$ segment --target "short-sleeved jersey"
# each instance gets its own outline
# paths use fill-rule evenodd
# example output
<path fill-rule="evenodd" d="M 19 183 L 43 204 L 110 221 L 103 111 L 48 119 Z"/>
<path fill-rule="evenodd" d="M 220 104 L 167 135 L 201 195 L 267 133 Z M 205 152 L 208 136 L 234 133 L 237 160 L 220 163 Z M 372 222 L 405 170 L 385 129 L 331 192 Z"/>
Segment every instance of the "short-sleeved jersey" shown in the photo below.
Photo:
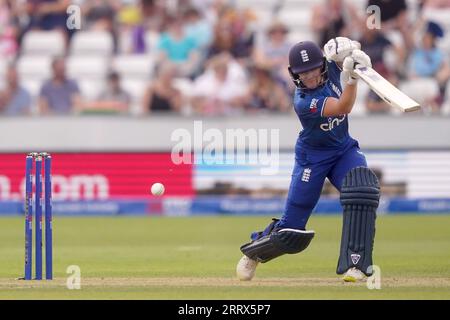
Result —
<path fill-rule="evenodd" d="M 328 62 L 328 79 L 326 83 L 320 87 L 314 90 L 302 90 L 297 88 L 294 95 L 294 107 L 303 128 L 301 132 L 297 143 L 297 147 L 314 148 L 323 148 L 327 149 L 334 148 L 338 149 L 346 144 L 350 137 L 348 131 L 348 122 L 347 115 L 343 115 L 335 117 L 323 117 L 323 110 L 326 100 L 330 97 L 339 98 L 342 92 L 342 88 L 340 82 L 340 75 L 341 71 L 335 62 Z"/>

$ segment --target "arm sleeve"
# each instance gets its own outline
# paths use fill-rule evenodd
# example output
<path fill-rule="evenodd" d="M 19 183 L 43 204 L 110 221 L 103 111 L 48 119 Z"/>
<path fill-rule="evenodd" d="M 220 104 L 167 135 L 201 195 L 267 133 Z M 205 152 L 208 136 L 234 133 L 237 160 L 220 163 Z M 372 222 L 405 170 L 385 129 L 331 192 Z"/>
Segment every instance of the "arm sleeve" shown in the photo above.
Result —
<path fill-rule="evenodd" d="M 342 70 L 336 62 L 332 61 L 328 61 L 328 72 L 330 79 L 331 77 L 333 81 L 336 79 L 340 79 L 340 75 L 342 71 Z"/>
<path fill-rule="evenodd" d="M 323 111 L 326 101 L 329 97 L 320 97 L 318 98 L 314 98 L 303 100 L 302 101 L 298 103 L 299 116 L 305 119 L 310 119 L 319 118 L 323 117 Z"/>

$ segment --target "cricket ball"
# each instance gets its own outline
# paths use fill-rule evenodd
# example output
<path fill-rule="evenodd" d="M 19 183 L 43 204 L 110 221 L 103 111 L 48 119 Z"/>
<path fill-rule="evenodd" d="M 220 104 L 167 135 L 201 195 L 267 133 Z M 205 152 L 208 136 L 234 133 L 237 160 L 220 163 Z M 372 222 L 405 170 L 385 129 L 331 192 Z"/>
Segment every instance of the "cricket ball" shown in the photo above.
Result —
<path fill-rule="evenodd" d="M 154 183 L 151 188 L 151 193 L 155 196 L 160 196 L 164 194 L 165 188 L 163 184 L 161 183 Z"/>

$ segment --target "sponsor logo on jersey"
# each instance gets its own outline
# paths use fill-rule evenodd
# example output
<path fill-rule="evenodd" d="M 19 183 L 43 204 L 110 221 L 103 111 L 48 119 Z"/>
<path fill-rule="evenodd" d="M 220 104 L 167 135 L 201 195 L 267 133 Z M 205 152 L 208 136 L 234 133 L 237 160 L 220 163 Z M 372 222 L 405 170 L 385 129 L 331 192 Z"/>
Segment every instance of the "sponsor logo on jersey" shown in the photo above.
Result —
<path fill-rule="evenodd" d="M 332 89 L 338 96 L 339 97 L 340 97 L 342 93 L 340 89 L 333 83 L 331 83 Z"/>
<path fill-rule="evenodd" d="M 320 129 L 324 131 L 330 131 L 334 128 L 338 126 L 345 120 L 346 116 L 347 115 L 342 115 L 341 118 L 337 117 L 330 117 L 328 118 L 328 122 L 320 125 Z"/>
<path fill-rule="evenodd" d="M 317 104 L 319 100 L 315 98 L 314 97 L 311 101 L 310 108 L 310 112 L 313 113 L 317 112 Z"/>

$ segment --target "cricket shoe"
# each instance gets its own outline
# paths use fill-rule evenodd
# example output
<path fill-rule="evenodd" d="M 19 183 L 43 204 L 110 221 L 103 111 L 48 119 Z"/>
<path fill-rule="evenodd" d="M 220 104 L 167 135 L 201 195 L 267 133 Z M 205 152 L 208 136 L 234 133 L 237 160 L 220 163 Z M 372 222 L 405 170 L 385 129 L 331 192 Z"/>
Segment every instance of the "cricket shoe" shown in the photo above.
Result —
<path fill-rule="evenodd" d="M 348 282 L 355 282 L 362 281 L 366 279 L 366 275 L 361 271 L 358 269 L 354 267 L 349 269 L 345 272 L 345 273 L 343 277 L 343 281 Z"/>
<path fill-rule="evenodd" d="M 238 278 L 243 281 L 249 281 L 254 277 L 256 269 L 258 262 L 244 255 L 239 261 L 236 268 L 236 273 Z"/>

